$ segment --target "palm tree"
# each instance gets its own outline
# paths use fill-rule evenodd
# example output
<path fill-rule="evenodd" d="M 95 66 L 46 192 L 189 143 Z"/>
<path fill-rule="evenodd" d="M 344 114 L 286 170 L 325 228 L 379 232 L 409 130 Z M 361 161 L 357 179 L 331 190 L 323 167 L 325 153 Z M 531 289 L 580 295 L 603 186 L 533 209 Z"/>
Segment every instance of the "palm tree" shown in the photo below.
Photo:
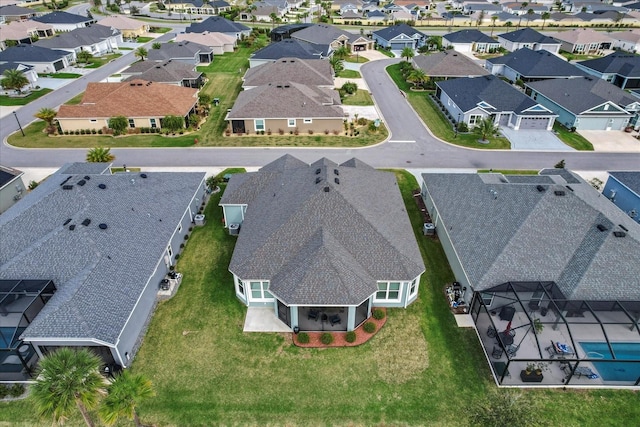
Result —
<path fill-rule="evenodd" d="M 340 72 L 345 69 L 342 61 L 339 57 L 334 54 L 330 59 L 329 62 L 334 71 L 335 75 L 337 76 L 339 72 Z"/>
<path fill-rule="evenodd" d="M 423 84 L 427 78 L 427 77 L 426 73 L 421 69 L 417 68 L 411 71 L 408 77 L 409 81 L 413 82 L 414 86 L 415 87 L 419 86 Z"/>
<path fill-rule="evenodd" d="M 349 56 L 350 53 L 348 48 L 345 46 L 341 46 L 341 47 L 335 50 L 333 56 L 338 58 L 341 60 L 342 60 Z"/>
<path fill-rule="evenodd" d="M 496 20 L 497 22 L 498 16 L 494 15 L 492 15 L 491 18 L 492 25 L 491 28 L 491 38 L 493 35 L 495 24 Z"/>
<path fill-rule="evenodd" d="M 160 42 L 154 42 L 152 45 L 152 49 L 159 50 L 157 49 L 161 49 L 162 45 Z"/>
<path fill-rule="evenodd" d="M 94 423 L 90 417 L 88 411 L 96 407 L 103 389 L 105 381 L 99 371 L 101 362 L 100 358 L 86 349 L 75 350 L 68 347 L 64 347 L 40 359 L 38 374 L 34 383 L 31 387 L 31 394 L 30 398 L 34 401 L 37 413 L 43 417 L 52 417 L 55 422 L 64 422 L 77 408 L 81 413 L 87 426 L 93 427 Z"/>
<path fill-rule="evenodd" d="M 143 47 L 139 47 L 139 48 L 135 50 L 134 54 L 135 56 L 140 58 L 141 61 L 144 61 L 148 54 L 148 50 Z"/>
<path fill-rule="evenodd" d="M 126 417 L 130 420 L 133 419 L 137 427 L 142 426 L 136 409 L 140 401 L 155 395 L 151 381 L 141 374 L 134 374 L 129 370 L 123 370 L 113 381 L 107 388 L 108 393 L 102 405 L 99 409 L 99 413 L 102 420 L 108 427 L 115 424 L 119 418 Z"/>
<path fill-rule="evenodd" d="M 53 123 L 57 115 L 57 113 L 54 109 L 45 107 L 38 110 L 38 111 L 34 116 L 46 122 L 47 124 L 47 133 L 54 133 L 55 128 Z"/>
<path fill-rule="evenodd" d="M 499 132 L 499 126 L 495 124 L 492 117 L 487 117 L 477 122 L 477 123 L 473 130 L 480 138 L 482 141 L 486 141 L 489 137 L 497 135 Z"/>
<path fill-rule="evenodd" d="M 103 163 L 107 163 L 111 162 L 115 160 L 115 156 L 110 153 L 110 148 L 106 147 L 95 147 L 88 150 L 86 157 L 86 161 L 88 162 Z"/>
<path fill-rule="evenodd" d="M 528 18 L 527 19 L 527 26 L 528 28 L 531 20 L 531 18 L 535 13 L 533 9 L 528 9 L 527 14 Z"/>
<path fill-rule="evenodd" d="M 544 30 L 544 28 L 547 18 L 548 20 L 551 16 L 552 15 L 548 12 L 543 12 L 545 13 L 542 13 L 541 17 L 543 20 L 542 30 Z"/>
<path fill-rule="evenodd" d="M 0 81 L 2 88 L 6 90 L 16 90 L 19 94 L 23 87 L 29 84 L 29 80 L 25 77 L 23 72 L 19 70 L 15 69 L 8 69 L 3 72 L 3 77 Z"/>
<path fill-rule="evenodd" d="M 406 61 L 409 62 L 414 56 L 414 52 L 412 48 L 410 47 L 404 47 L 401 52 L 401 56 L 402 58 L 406 58 Z"/>
<path fill-rule="evenodd" d="M 523 2 L 521 5 L 521 12 L 519 15 L 519 20 L 517 25 L 517 29 L 519 29 L 521 23 L 522 17 L 522 11 L 527 7 L 529 3 L 527 2 Z"/>

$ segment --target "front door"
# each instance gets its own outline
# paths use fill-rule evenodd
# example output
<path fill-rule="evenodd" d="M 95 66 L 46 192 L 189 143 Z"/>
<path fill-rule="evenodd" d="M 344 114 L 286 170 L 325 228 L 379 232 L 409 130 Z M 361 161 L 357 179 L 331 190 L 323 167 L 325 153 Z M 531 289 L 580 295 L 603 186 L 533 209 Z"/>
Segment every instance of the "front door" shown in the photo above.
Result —
<path fill-rule="evenodd" d="M 288 306 L 287 306 L 279 300 L 277 300 L 278 318 L 288 326 L 290 327 L 291 326 L 290 317 L 290 311 Z"/>

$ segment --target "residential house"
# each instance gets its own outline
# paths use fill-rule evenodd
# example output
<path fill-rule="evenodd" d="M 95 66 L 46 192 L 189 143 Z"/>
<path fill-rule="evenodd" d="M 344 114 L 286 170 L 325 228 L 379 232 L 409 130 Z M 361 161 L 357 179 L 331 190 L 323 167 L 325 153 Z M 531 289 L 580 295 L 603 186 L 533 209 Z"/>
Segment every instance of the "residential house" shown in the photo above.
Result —
<path fill-rule="evenodd" d="M 442 45 L 446 48 L 450 47 L 459 52 L 478 52 L 482 53 L 487 52 L 493 52 L 499 48 L 499 42 L 478 30 L 473 29 L 471 30 L 462 30 L 447 34 L 442 37 Z"/>
<path fill-rule="evenodd" d="M 355 15 L 356 16 L 361 16 L 360 12 L 361 10 L 362 5 L 359 5 L 353 2 L 349 2 L 347 3 L 343 3 L 340 7 L 339 11 L 338 12 L 340 16 L 345 17 L 345 14 L 351 14 L 351 16 Z"/>
<path fill-rule="evenodd" d="M 503 76 L 513 82 L 520 80 L 526 82 L 555 78 L 571 78 L 584 76 L 586 73 L 564 59 L 545 50 L 534 51 L 525 47 L 500 57 L 486 59 L 485 66 L 493 75 Z"/>
<path fill-rule="evenodd" d="M 197 102 L 197 89 L 183 87 L 167 84 L 149 82 L 142 80 L 132 80 L 127 82 L 113 83 L 88 83 L 80 105 L 61 105 L 57 115 L 58 122 L 62 131 L 73 131 L 85 129 L 102 129 L 108 126 L 109 119 L 118 116 L 126 116 L 130 128 L 162 128 L 162 118 L 169 115 L 184 117 L 187 121 L 189 116 L 194 113 Z"/>
<path fill-rule="evenodd" d="M 374 49 L 374 41 L 360 34 L 355 34 L 327 24 L 316 24 L 299 30 L 291 34 L 292 38 L 315 44 L 324 45 L 330 45 L 332 52 L 342 47 L 346 47 L 350 53 Z"/>
<path fill-rule="evenodd" d="M 226 225 L 230 231 L 240 230 L 229 268 L 232 273 L 236 297 L 251 310 L 255 307 L 268 307 L 281 322 L 293 330 L 312 331 L 325 330 L 352 331 L 369 318 L 374 307 L 405 307 L 416 300 L 421 276 L 425 269 L 395 176 L 390 172 L 378 171 L 355 158 L 340 164 L 324 158 L 308 165 L 287 154 L 255 172 L 233 175 L 221 200 Z"/>
<path fill-rule="evenodd" d="M 51 38 L 39 40 L 33 44 L 36 46 L 67 51 L 77 55 L 80 51 L 85 51 L 89 52 L 95 56 L 101 56 L 114 51 L 123 44 L 123 40 L 121 32 L 114 28 L 97 25 L 87 27 L 77 28 L 68 32 L 62 33 Z"/>
<path fill-rule="evenodd" d="M 201 44 L 188 41 L 183 42 L 167 43 L 162 43 L 159 49 L 148 49 L 148 60 L 153 61 L 160 61 L 164 62 L 169 60 L 186 62 L 187 63 L 196 65 L 200 63 L 209 63 L 213 61 L 213 49 L 207 46 Z"/>
<path fill-rule="evenodd" d="M 176 35 L 175 42 L 188 42 L 195 43 L 209 47 L 212 51 L 214 55 L 221 55 L 227 52 L 233 52 L 238 40 L 234 37 L 223 33 L 213 33 L 205 32 L 203 33 L 180 33 Z"/>
<path fill-rule="evenodd" d="M 307 42 L 291 38 L 272 43 L 263 48 L 256 51 L 249 58 L 251 68 L 255 67 L 262 64 L 273 62 L 282 58 L 289 57 L 304 59 L 321 59 L 328 58 L 332 50 L 329 44 L 321 45 Z"/>
<path fill-rule="evenodd" d="M 379 23 L 387 22 L 388 20 L 388 16 L 383 11 L 379 10 L 369 10 L 365 12 L 363 17 L 369 22 L 374 23 L 378 25 L 382 25 Z"/>
<path fill-rule="evenodd" d="M 13 41 L 19 44 L 31 44 L 33 39 L 40 38 L 51 37 L 54 33 L 52 25 L 47 24 L 43 24 L 36 21 L 28 20 L 22 21 L 12 21 L 6 24 L 0 25 L 0 50 L 4 50 L 6 47 L 6 41 Z"/>
<path fill-rule="evenodd" d="M 624 51 L 635 53 L 640 52 L 640 30 L 634 29 L 635 30 L 623 31 L 619 31 L 608 33 L 614 40 L 616 40 L 615 47 Z"/>
<path fill-rule="evenodd" d="M 489 74 L 489 72 L 465 55 L 454 51 L 450 50 L 423 55 L 417 55 L 412 58 L 413 65 L 425 72 L 425 74 L 433 79 L 440 80 L 446 80 L 450 78 L 471 77 L 483 76 Z"/>
<path fill-rule="evenodd" d="M 475 13 L 483 13 L 485 17 L 489 17 L 499 13 L 503 11 L 502 6 L 498 4 L 494 4 L 486 2 L 465 2 L 462 8 L 462 13 L 469 15 Z"/>
<path fill-rule="evenodd" d="M 423 173 L 422 178 L 422 196 L 457 283 L 451 286 L 451 306 L 463 307 L 471 316 L 483 350 L 498 385 L 527 387 L 543 386 L 572 387 L 634 386 L 640 374 L 640 357 L 631 350 L 640 347 L 639 327 L 640 297 L 640 263 L 636 262 L 636 255 L 640 249 L 640 226 L 625 213 L 619 210 L 588 183 L 566 169 L 542 170 L 537 176 L 465 173 Z M 524 370 L 530 362 L 543 363 L 546 369 L 540 375 L 528 376 Z"/>
<path fill-rule="evenodd" d="M 279 26 L 271 30 L 270 35 L 271 42 L 275 42 L 291 38 L 291 34 L 301 29 L 314 25 L 315 24 L 309 23 L 293 23 Z"/>
<path fill-rule="evenodd" d="M 274 17 L 277 20 L 281 20 L 289 11 L 289 3 L 285 0 L 281 0 L 271 1 L 261 0 L 252 3 L 249 8 L 239 13 L 239 20 L 258 22 L 272 22 Z"/>
<path fill-rule="evenodd" d="M 139 61 L 135 63 L 120 73 L 123 81 L 141 80 L 158 83 L 172 84 L 174 85 L 193 88 L 201 88 L 204 84 L 204 74 L 196 70 L 194 65 L 179 61 L 172 61 L 170 60 L 165 62 Z"/>
<path fill-rule="evenodd" d="M 607 12 L 625 13 L 629 11 L 628 7 L 621 6 L 617 6 L 612 4 L 591 0 L 583 0 L 579 1 L 575 1 L 571 2 L 571 6 L 570 11 L 577 12 L 589 12 L 595 15 Z"/>
<path fill-rule="evenodd" d="M 427 37 L 425 33 L 421 32 L 406 24 L 402 23 L 378 30 L 372 33 L 372 38 L 379 46 L 393 50 L 400 50 L 400 51 L 406 47 L 410 48 L 414 51 L 425 44 Z"/>
<path fill-rule="evenodd" d="M 226 12 L 231 10 L 231 4 L 228 2 L 224 0 L 211 0 L 210 2 L 209 0 L 209 5 L 213 8 L 216 15 L 222 12 Z"/>
<path fill-rule="evenodd" d="M 599 53 L 603 50 L 612 48 L 615 44 L 615 40 L 605 33 L 596 31 L 591 29 L 582 28 L 548 34 L 549 36 L 561 42 L 561 50 L 572 53 L 587 54 Z"/>
<path fill-rule="evenodd" d="M 232 109 L 228 113 L 226 118 L 230 123 L 232 132 L 236 134 L 284 131 L 289 133 L 300 132 L 305 133 L 342 132 L 345 115 L 342 109 L 339 93 L 333 89 L 304 85 L 285 81 L 271 83 L 240 92 Z"/>
<path fill-rule="evenodd" d="M 89 26 L 97 22 L 94 18 L 73 14 L 63 11 L 56 11 L 39 16 L 33 18 L 35 21 L 52 25 L 56 32 L 64 32 L 71 31 L 75 29 Z"/>
<path fill-rule="evenodd" d="M 530 9 L 537 14 L 541 14 L 550 10 L 550 4 L 532 3 L 527 3 L 525 6 L 524 3 L 516 2 L 501 3 L 502 10 L 506 12 L 511 13 L 518 15 L 527 15 Z"/>
<path fill-rule="evenodd" d="M 640 89 L 640 56 L 621 52 L 615 52 L 604 57 L 577 62 L 576 66 L 589 74 L 605 80 L 623 89 L 634 90 Z"/>
<path fill-rule="evenodd" d="M 330 62 L 319 59 L 281 58 L 276 61 L 249 68 L 244 75 L 242 88 L 246 90 L 276 82 L 281 80 L 285 76 L 291 82 L 309 86 L 315 86 L 330 89 L 334 88 L 333 71 Z"/>
<path fill-rule="evenodd" d="M 552 130 L 556 115 L 551 110 L 530 98 L 509 84 L 493 75 L 478 77 L 462 78 L 436 82 L 436 95 L 449 114 L 457 123 L 464 122 L 471 128 L 487 117 L 492 117 L 495 124 L 516 130 L 525 129 Z"/>
<path fill-rule="evenodd" d="M 602 193 L 633 220 L 640 223 L 640 171 L 610 171 L 608 178 Z"/>
<path fill-rule="evenodd" d="M 169 11 L 181 13 L 186 13 L 192 15 L 214 15 L 215 13 L 214 9 L 209 3 L 204 0 L 178 0 L 174 2 L 169 2 L 165 3 L 165 5 Z"/>
<path fill-rule="evenodd" d="M 108 163 L 77 163 L 64 166 L 0 216 L 0 235 L 4 236 L 0 249 L 0 290 L 6 297 L 1 301 L 3 336 L 10 336 L 9 342 L 0 341 L 0 381 L 24 381 L 33 379 L 38 359 L 63 347 L 90 348 L 108 366 L 130 367 L 156 306 L 160 284 L 170 271 L 194 217 L 206 195 L 204 172 L 159 172 L 110 174 Z"/>
<path fill-rule="evenodd" d="M 96 24 L 117 29 L 122 33 L 123 38 L 128 39 L 135 39 L 148 33 L 150 29 L 149 23 L 141 21 L 128 17 L 120 15 L 110 15 L 99 20 Z"/>
<path fill-rule="evenodd" d="M 60 71 L 75 63 L 75 54 L 64 50 L 58 50 L 32 45 L 25 45 L 23 44 L 8 48 L 0 53 L 0 63 L 12 62 L 32 66 L 36 73 L 52 73 Z"/>
<path fill-rule="evenodd" d="M 12 168 L 0 165 L 0 215 L 23 198 L 26 194 L 26 188 L 22 179 L 23 173 L 22 171 Z"/>
<path fill-rule="evenodd" d="M 537 31 L 531 28 L 522 28 L 522 29 L 501 34 L 498 35 L 498 41 L 501 47 L 511 52 L 524 48 L 528 48 L 534 51 L 543 50 L 558 54 L 561 46 L 560 42 Z"/>
<path fill-rule="evenodd" d="M 0 22 L 7 22 L 27 20 L 31 19 L 39 15 L 34 9 L 26 8 L 14 5 L 7 5 L 0 7 Z"/>
<path fill-rule="evenodd" d="M 249 36 L 251 32 L 251 28 L 243 24 L 232 21 L 229 20 L 220 16 L 212 16 L 198 23 L 193 23 L 184 29 L 186 33 L 203 33 L 207 32 L 212 33 L 223 33 L 234 37 L 238 39 Z"/>
<path fill-rule="evenodd" d="M 628 24 L 633 25 L 637 23 L 637 18 L 630 15 L 614 11 L 608 11 L 604 12 L 598 12 L 594 13 L 588 12 L 580 12 L 573 15 L 574 19 L 579 19 L 583 22 L 594 26 L 599 24 L 612 26 L 617 24 L 622 25 Z"/>
<path fill-rule="evenodd" d="M 24 76 L 28 79 L 29 83 L 25 87 L 32 89 L 37 85 L 38 76 L 33 66 L 12 62 L 4 62 L 0 64 L 0 81 L 3 77 L 3 73 L 7 70 L 17 70 L 22 72 Z M 20 90 L 24 90 L 24 86 L 23 88 Z"/>
<path fill-rule="evenodd" d="M 628 126 L 638 126 L 638 111 L 640 111 L 640 98 L 632 95 L 614 85 L 603 80 L 589 76 L 575 79 L 555 79 L 528 83 L 527 87 L 532 91 L 531 96 L 539 103 L 558 115 L 558 121 L 568 128 L 574 128 L 578 130 L 621 130 Z"/>
<path fill-rule="evenodd" d="M 356 10 L 362 10 L 365 4 L 362 0 L 335 0 L 337 1 L 332 1 L 330 7 L 332 11 L 338 12 L 346 5 L 350 5 L 355 6 Z"/>

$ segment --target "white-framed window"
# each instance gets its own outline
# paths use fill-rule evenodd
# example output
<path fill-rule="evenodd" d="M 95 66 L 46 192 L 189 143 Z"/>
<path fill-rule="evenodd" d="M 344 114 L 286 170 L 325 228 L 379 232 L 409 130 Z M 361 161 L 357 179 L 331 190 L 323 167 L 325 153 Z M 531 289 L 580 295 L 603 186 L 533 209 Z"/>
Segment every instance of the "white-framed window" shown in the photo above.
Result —
<path fill-rule="evenodd" d="M 244 296 L 245 294 L 245 287 L 244 283 L 240 280 L 238 280 L 237 287 L 238 293 Z"/>
<path fill-rule="evenodd" d="M 606 111 L 609 110 L 609 104 L 605 104 L 603 108 L 605 112 Z"/>
<path fill-rule="evenodd" d="M 477 124 L 482 120 L 483 116 L 481 115 L 470 115 L 469 118 L 469 125 L 473 125 L 472 126 Z"/>
<path fill-rule="evenodd" d="M 485 305 L 485 306 L 489 307 L 492 305 L 494 298 L 494 294 L 492 293 L 481 293 L 481 295 L 483 302 Z"/>
<path fill-rule="evenodd" d="M 304 120 L 303 118 L 303 123 L 306 124 L 310 124 L 314 121 L 310 118 L 305 118 Z"/>
<path fill-rule="evenodd" d="M 257 132 L 266 130 L 265 129 L 265 120 L 263 119 L 255 119 L 254 122 L 254 130 Z"/>
<path fill-rule="evenodd" d="M 288 127 L 296 127 L 296 119 L 288 119 Z"/>
<path fill-rule="evenodd" d="M 155 118 L 151 118 L 150 121 L 150 127 L 153 128 L 157 128 L 157 123 Z"/>
<path fill-rule="evenodd" d="M 416 295 L 418 290 L 418 279 L 414 279 L 409 285 L 409 296 L 410 298 Z"/>
<path fill-rule="evenodd" d="M 250 292 L 250 296 L 251 300 L 256 301 L 265 301 L 272 300 L 273 298 L 272 294 L 268 291 L 269 281 L 250 281 L 249 284 Z"/>
<path fill-rule="evenodd" d="M 135 120 L 130 118 L 129 120 L 128 118 L 128 124 L 130 128 L 135 128 Z"/>
<path fill-rule="evenodd" d="M 397 302 L 400 301 L 400 296 L 401 282 L 397 281 L 391 282 L 378 282 L 378 290 L 375 295 L 374 302 L 380 302 L 384 301 L 388 302 L 393 301 Z"/>

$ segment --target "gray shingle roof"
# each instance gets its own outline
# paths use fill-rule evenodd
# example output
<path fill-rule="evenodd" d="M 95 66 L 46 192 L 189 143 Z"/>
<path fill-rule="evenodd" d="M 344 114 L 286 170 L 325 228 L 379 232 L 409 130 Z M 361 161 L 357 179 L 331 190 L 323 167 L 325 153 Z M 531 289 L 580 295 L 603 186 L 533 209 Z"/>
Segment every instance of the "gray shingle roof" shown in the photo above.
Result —
<path fill-rule="evenodd" d="M 453 43 L 493 43 L 497 44 L 498 42 L 492 38 L 478 30 L 462 30 L 455 32 L 444 35 L 443 38 Z"/>
<path fill-rule="evenodd" d="M 360 34 L 351 33 L 331 25 L 325 24 L 316 24 L 297 31 L 291 34 L 291 37 L 297 39 L 317 44 L 329 44 L 336 40 L 341 36 L 345 36 L 348 40 L 352 42 L 362 37 Z"/>
<path fill-rule="evenodd" d="M 487 70 L 477 64 L 465 55 L 454 51 L 445 51 L 424 55 L 417 55 L 412 60 L 417 67 L 421 69 L 429 76 L 444 77 L 459 77 L 480 76 L 490 74 Z"/>
<path fill-rule="evenodd" d="M 78 28 L 71 31 L 58 34 L 51 38 L 38 40 L 34 45 L 54 49 L 57 48 L 76 48 L 96 44 L 109 38 L 120 34 L 119 30 L 104 26 L 98 25 L 93 26 Z"/>
<path fill-rule="evenodd" d="M 610 171 L 609 174 L 632 191 L 640 198 L 640 171 Z"/>
<path fill-rule="evenodd" d="M 207 46 L 201 44 L 188 41 L 181 41 L 183 42 L 162 43 L 160 49 L 148 49 L 148 59 L 151 61 L 162 61 L 181 58 L 197 58 L 197 55 L 206 53 L 213 54 L 213 49 Z"/>
<path fill-rule="evenodd" d="M 549 78 L 551 77 L 560 78 L 582 76 L 586 76 L 586 73 L 567 61 L 545 50 L 540 50 L 534 51 L 528 48 L 522 48 L 503 56 L 487 59 L 487 63 L 492 64 L 503 64 L 514 70 L 526 78 Z"/>
<path fill-rule="evenodd" d="M 321 59 L 306 60 L 295 58 L 281 58 L 279 60 L 248 69 L 244 77 L 243 86 L 259 86 L 271 83 L 275 81 L 280 81 L 285 75 L 287 80 L 293 82 L 311 86 L 326 86 L 333 87 L 333 73 L 329 62 Z"/>
<path fill-rule="evenodd" d="M 51 49 L 44 47 L 33 45 L 28 45 L 23 44 L 11 47 L 10 47 L 0 53 L 0 62 L 17 62 L 40 63 L 44 63 L 56 61 L 71 54 L 69 52 L 61 50 Z"/>
<path fill-rule="evenodd" d="M 623 108 L 631 103 L 638 102 L 638 99 L 616 86 L 603 80 L 593 77 L 583 77 L 585 78 L 563 79 L 553 79 L 535 82 L 527 83 L 528 86 L 574 114 L 580 114 L 590 109 L 609 101 Z"/>
<path fill-rule="evenodd" d="M 238 33 L 252 30 L 249 27 L 243 24 L 232 21 L 220 16 L 212 16 L 199 23 L 193 23 L 184 30 L 188 33 L 196 32 L 194 33 L 210 32 L 233 33 Z"/>
<path fill-rule="evenodd" d="M 555 44 L 560 44 L 560 42 L 537 31 L 531 28 L 524 28 L 519 30 L 509 32 L 501 34 L 498 37 L 514 42 L 523 43 Z"/>
<path fill-rule="evenodd" d="M 134 66 L 141 63 L 151 63 L 152 66 L 140 71 L 135 75 L 123 80 L 126 81 L 140 79 L 155 82 L 165 82 L 167 83 L 180 82 L 185 79 L 196 79 L 202 75 L 202 73 L 194 70 L 194 65 L 178 61 L 157 62 L 145 61 L 141 61 L 121 72 L 124 74 L 135 72 Z"/>
<path fill-rule="evenodd" d="M 421 32 L 406 24 L 402 23 L 402 24 L 395 25 L 375 31 L 374 30 L 374 34 L 388 41 L 398 36 L 403 34 L 409 37 L 412 37 L 417 34 L 426 38 L 425 34 Z"/>
<path fill-rule="evenodd" d="M 0 63 L 0 74 L 2 74 L 7 70 L 17 70 L 19 69 L 23 71 L 27 71 L 33 68 L 32 66 L 15 62 L 3 62 L 5 63 Z"/>
<path fill-rule="evenodd" d="M 251 55 L 251 59 L 271 59 L 275 60 L 285 57 L 293 57 L 301 59 L 317 59 L 328 56 L 329 50 L 329 44 L 322 45 L 303 41 L 292 38 L 269 44 L 269 45 L 255 52 Z"/>
<path fill-rule="evenodd" d="M 628 53 L 620 52 L 615 52 L 606 56 L 589 60 L 582 61 L 577 63 L 583 66 L 602 73 L 615 73 L 622 76 L 629 77 L 640 77 L 640 56 Z"/>
<path fill-rule="evenodd" d="M 0 7 L 0 16 L 13 16 L 32 15 L 36 14 L 35 10 L 14 5 L 8 5 Z"/>
<path fill-rule="evenodd" d="M 423 174 L 423 179 L 436 205 L 441 222 L 440 231 L 446 229 L 474 289 L 481 290 L 509 281 L 555 281 L 567 298 L 591 300 L 638 300 L 640 296 L 640 264 L 636 260 L 640 245 L 640 226 L 584 181 L 571 185 L 573 192 L 566 188 L 566 182 L 561 176 L 551 176 L 556 184 L 542 186 L 547 190 L 540 193 L 536 184 L 511 183 L 511 176 L 505 176 L 504 182 L 476 174 L 439 174 Z M 620 223 L 629 230 L 624 238 L 615 237 L 612 231 L 621 230 Z M 609 228 L 603 232 L 598 230 L 598 223 Z M 565 191 L 563 196 L 555 196 L 555 190 Z M 491 191 L 497 192 L 496 198 Z"/>
<path fill-rule="evenodd" d="M 344 118 L 344 113 L 340 105 L 340 98 L 337 90 L 304 85 L 288 82 L 275 82 L 271 84 L 265 85 L 242 91 L 237 98 L 232 109 L 228 114 L 228 119 L 279 118 Z"/>
<path fill-rule="evenodd" d="M 89 22 L 94 21 L 94 19 L 88 17 L 70 13 L 62 11 L 56 11 L 39 16 L 33 18 L 33 20 L 44 23 L 55 24 L 75 24 Z"/>
<path fill-rule="evenodd" d="M 71 338 L 100 340 L 110 344 L 115 344 L 140 296 L 147 286 L 157 286 L 157 283 L 147 283 L 161 261 L 169 241 L 193 197 L 201 191 L 204 173 L 147 173 L 146 179 L 135 173 L 109 175 L 93 174 L 88 171 L 104 168 L 105 163 L 90 167 L 69 165 L 63 169 L 81 174 L 56 172 L 22 200 L 0 216 L 0 233 L 2 240 L 0 247 L 0 279 L 11 279 L 47 277 L 55 282 L 57 292 L 23 334 L 27 338 Z M 68 177 L 72 177 L 65 183 L 74 185 L 71 190 L 66 190 L 60 185 Z M 74 231 L 63 225 L 68 218 L 76 226 Z M 89 178 L 83 186 L 77 184 L 86 174 Z M 86 217 L 92 221 L 88 226 L 80 225 Z M 97 226 L 102 222 L 109 227 L 103 231 Z M 106 189 L 97 188 L 101 183 L 106 185 Z"/>
<path fill-rule="evenodd" d="M 356 160 L 342 166 L 323 158 L 308 166 L 289 156 L 249 175 L 238 187 L 228 187 L 220 203 L 244 203 L 248 205 L 241 233 L 235 248 L 229 269 L 241 278 L 269 280 L 271 292 L 288 304 L 321 305 L 357 305 L 377 291 L 376 280 L 411 280 L 425 270 L 394 174 L 378 171 Z M 261 188 L 256 192 L 255 183 L 260 183 Z M 230 185 L 237 178 L 231 177 Z"/>

